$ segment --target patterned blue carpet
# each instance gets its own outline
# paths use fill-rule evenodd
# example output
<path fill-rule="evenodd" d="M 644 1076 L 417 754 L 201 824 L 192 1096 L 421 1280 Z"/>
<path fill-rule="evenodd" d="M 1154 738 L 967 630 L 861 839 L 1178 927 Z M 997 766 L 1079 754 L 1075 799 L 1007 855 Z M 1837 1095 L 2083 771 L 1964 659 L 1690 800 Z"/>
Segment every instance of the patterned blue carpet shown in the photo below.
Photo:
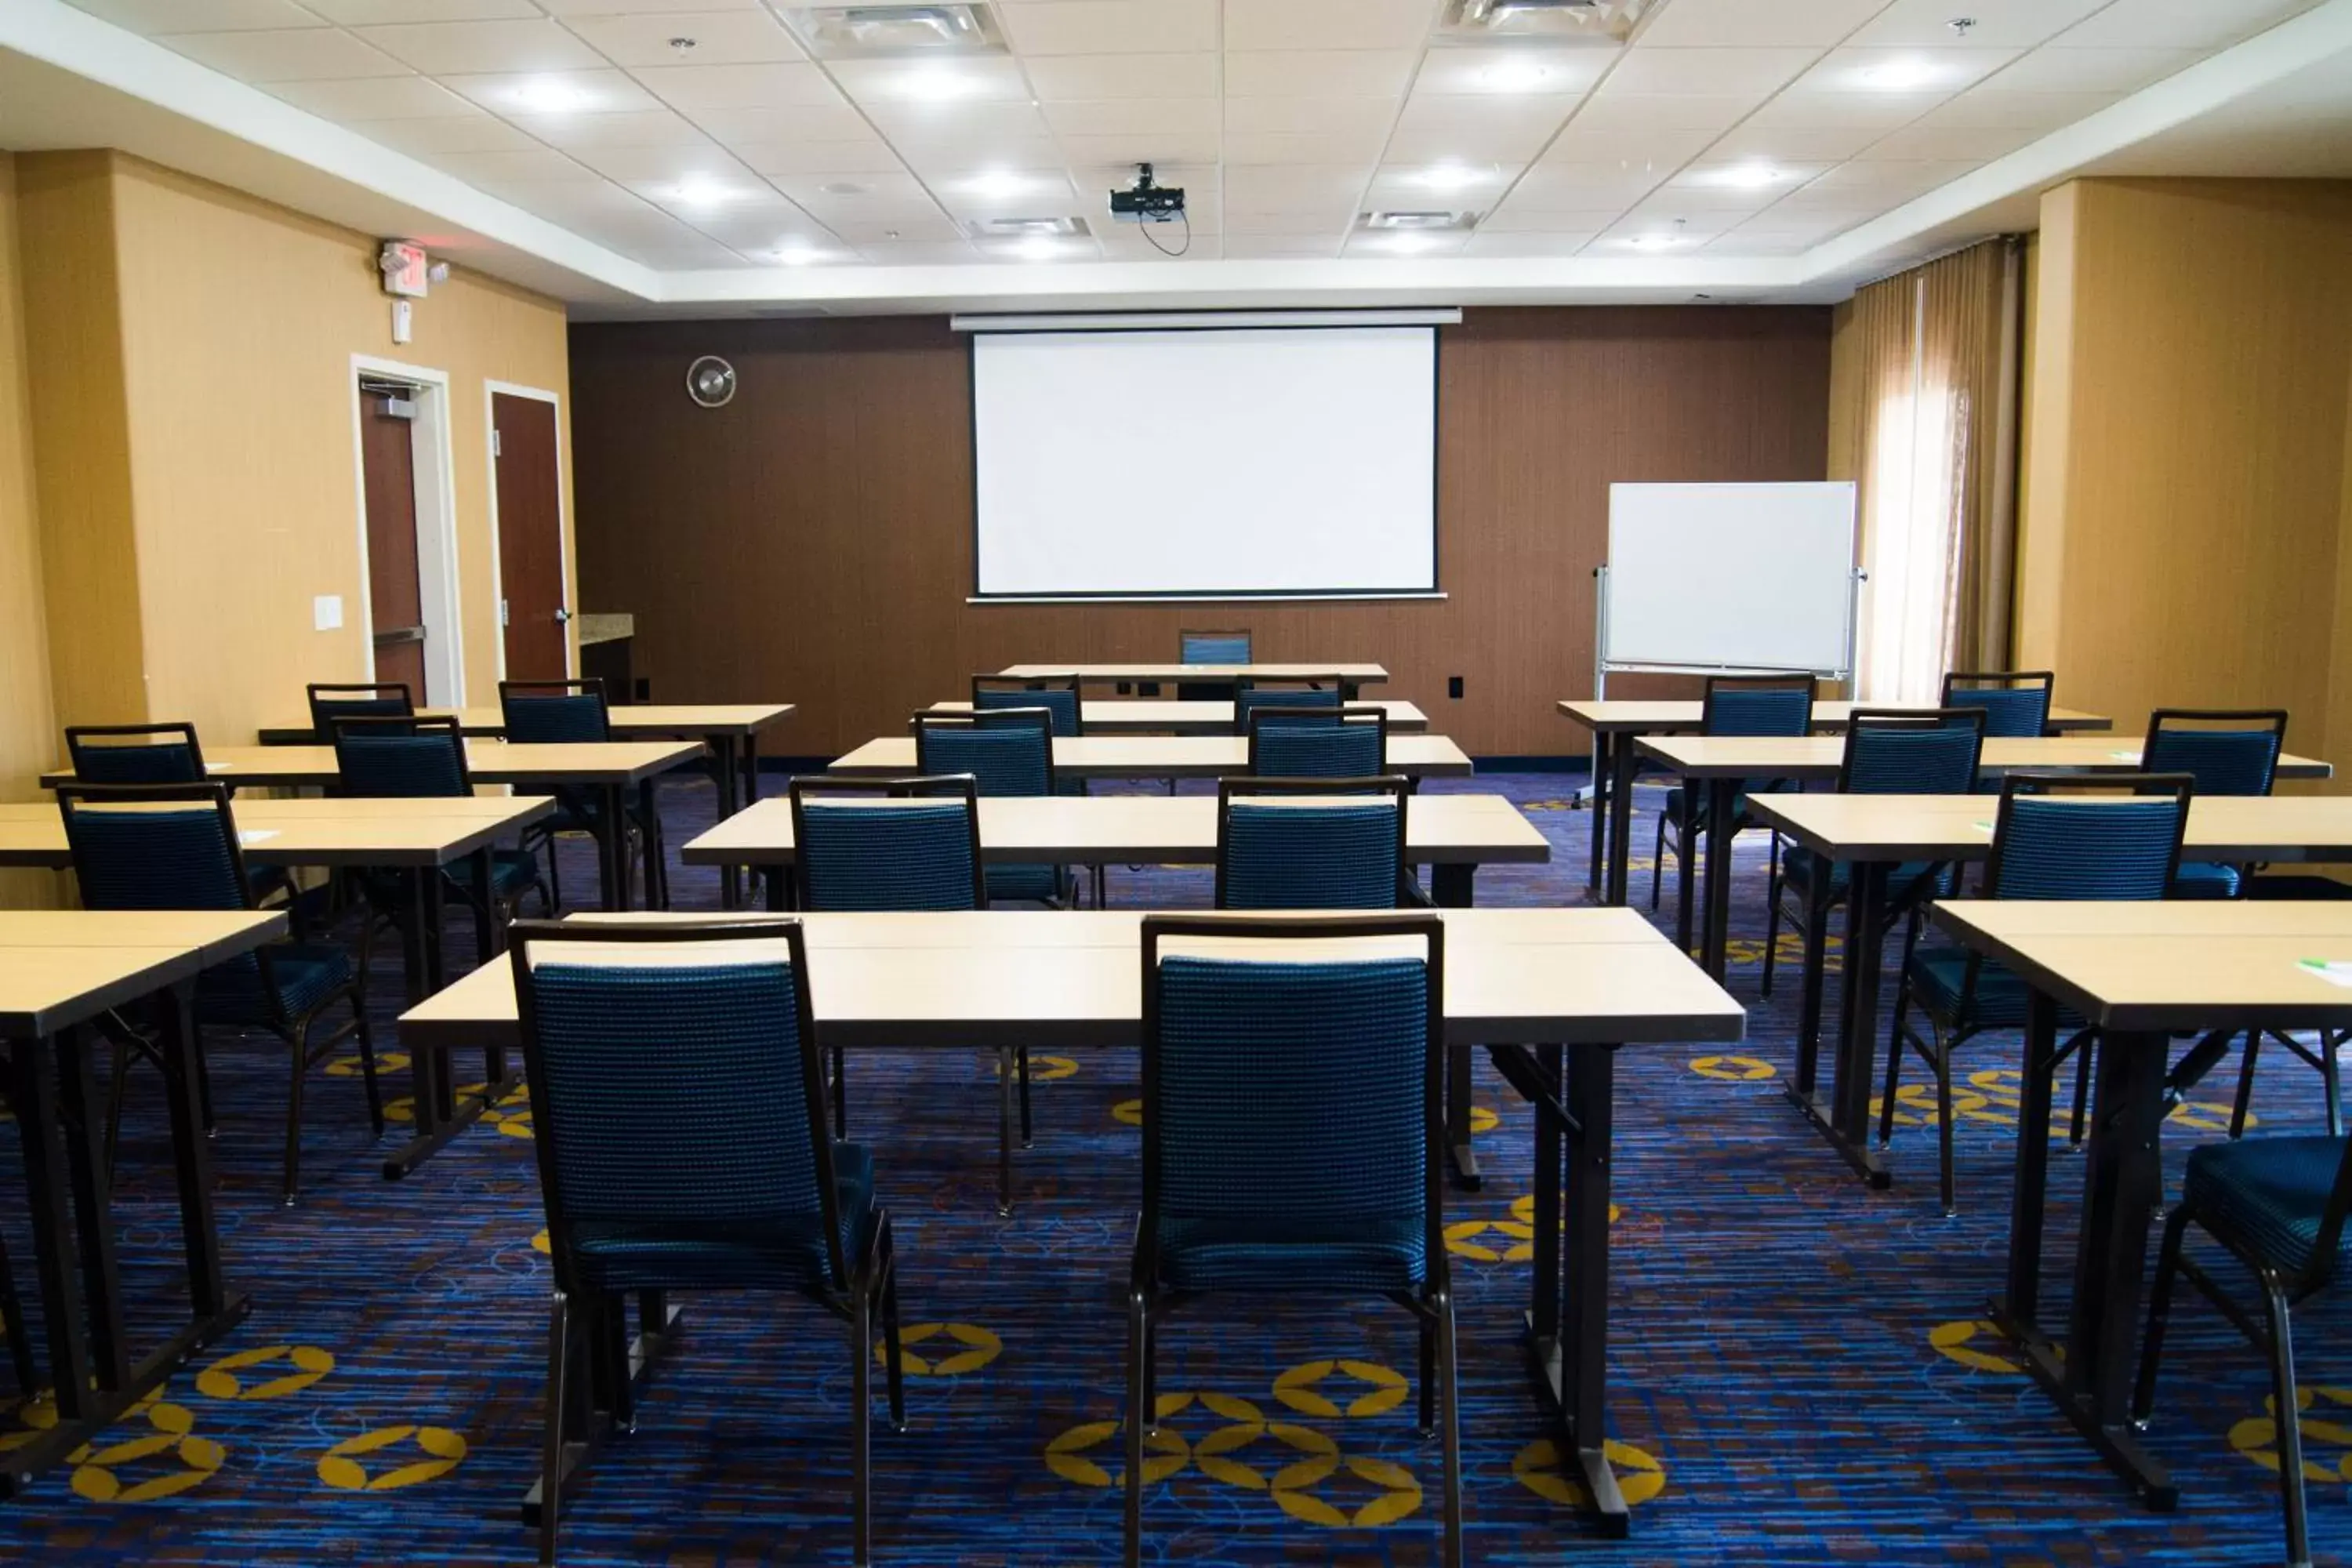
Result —
<path fill-rule="evenodd" d="M 1480 1061 L 1484 1192 L 1448 1197 L 1461 1298 L 1469 1555 L 1475 1563 L 2263 1563 L 2281 1556 L 2265 1372 L 2212 1309 L 2183 1299 L 2153 1446 L 2182 1483 L 2180 1513 L 2144 1514 L 2077 1442 L 1979 1320 L 2002 1268 L 2018 1042 L 1995 1035 L 1974 1047 L 1959 1130 L 1961 1217 L 1937 1212 L 1932 1119 L 1904 1113 L 1892 1193 L 1865 1192 L 1782 1100 L 1796 984 L 1759 1003 L 1764 839 L 1740 846 L 1733 992 L 1754 1010 L 1738 1052 L 1632 1051 L 1620 1068 L 1611 1416 L 1619 1473 L 1636 1505 L 1629 1542 L 1595 1538 L 1552 1468 L 1515 1335 L 1528 1295 L 1528 1112 Z M 0 1518 L 0 1561 L 75 1563 L 526 1563 L 533 1548 L 513 1509 L 535 1466 L 547 1283 L 527 1109 L 516 1102 L 404 1184 L 380 1181 L 352 1063 L 313 1083 L 300 1208 L 275 1204 L 285 1058 L 264 1040 L 214 1042 L 225 1254 L 257 1303 L 248 1323 Z M 911 1431 L 875 1436 L 877 1562 L 913 1565 L 1116 1562 L 1123 1279 L 1136 1200 L 1132 1058 L 1039 1058 L 1037 1148 L 1021 1157 L 1015 1216 L 993 1214 L 993 1058 L 981 1053 L 856 1058 L 850 1131 L 877 1147 L 880 1191 L 898 1224 Z M 1435 1563 L 1437 1452 L 1411 1432 L 1412 1320 L 1393 1308 L 1303 1305 L 1248 1324 L 1196 1311 L 1166 1333 L 1147 1524 L 1149 1562 L 1387 1564 Z M 796 1300 L 702 1298 L 642 1411 L 640 1432 L 608 1451 L 565 1523 L 564 1562 L 578 1563 L 846 1563 L 846 1332 Z M 2323 1562 L 2352 1554 L 2352 1372 L 2342 1308 L 2324 1299 L 2298 1315 L 2315 1536 Z M 118 1200 L 133 1303 L 149 1335 L 166 1320 L 174 1220 L 157 1085 L 135 1075 Z M 1518 799 L 1558 847 L 1555 864 L 1482 873 L 1483 903 L 1580 903 L 1589 817 L 1566 809 L 1559 776 L 1493 774 L 1469 784 Z M 2317 1075 L 2273 1053 L 2254 1100 L 2265 1131 L 2319 1125 Z M 1204 905 L 1206 870 L 1116 868 L 1115 904 Z M 2051 1321 L 2062 1321 L 2078 1176 L 2062 1154 L 2053 1178 Z M 667 790 L 673 847 L 709 819 L 708 785 Z M 14 1150 L 0 1171 L 9 1243 L 30 1286 Z M 395 955 L 378 953 L 373 984 L 384 1045 L 401 987 Z M 2168 1127 L 2168 1170 L 2222 1117 L 2210 1105 Z M 679 903 L 715 906 L 711 873 L 677 868 Z M 575 897 L 594 879 L 584 847 L 566 863 Z M 38 1426 L 39 1405 L 0 1412 L 0 1428 Z M 2234 1061 L 2205 1090 L 2225 1100 Z"/>

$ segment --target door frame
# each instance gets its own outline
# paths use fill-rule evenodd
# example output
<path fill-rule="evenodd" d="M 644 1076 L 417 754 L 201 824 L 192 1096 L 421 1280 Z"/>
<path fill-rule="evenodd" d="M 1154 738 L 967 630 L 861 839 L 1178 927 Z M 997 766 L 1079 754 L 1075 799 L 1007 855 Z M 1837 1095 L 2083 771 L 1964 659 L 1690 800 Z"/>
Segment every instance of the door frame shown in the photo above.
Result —
<path fill-rule="evenodd" d="M 487 497 L 489 529 L 492 609 L 497 628 L 496 669 L 501 681 L 507 678 L 504 618 L 497 614 L 505 598 L 502 576 L 502 543 L 498 500 L 495 398 L 501 394 L 551 404 L 554 409 L 559 574 L 563 605 L 576 619 L 565 623 L 564 651 L 566 678 L 578 677 L 579 658 L 572 543 L 566 521 L 569 517 L 562 395 L 554 391 L 486 377 L 484 384 L 484 450 L 488 466 Z"/>
<path fill-rule="evenodd" d="M 426 682 L 433 706 L 460 708 L 466 705 L 466 681 L 450 408 L 451 380 L 448 372 L 353 353 L 348 373 L 352 412 L 355 503 L 359 543 L 357 611 L 366 679 L 375 679 L 362 432 L 363 406 L 358 383 L 367 374 L 406 382 L 417 388 L 417 414 L 411 423 L 412 457 L 415 474 L 420 605 L 426 628 Z"/>

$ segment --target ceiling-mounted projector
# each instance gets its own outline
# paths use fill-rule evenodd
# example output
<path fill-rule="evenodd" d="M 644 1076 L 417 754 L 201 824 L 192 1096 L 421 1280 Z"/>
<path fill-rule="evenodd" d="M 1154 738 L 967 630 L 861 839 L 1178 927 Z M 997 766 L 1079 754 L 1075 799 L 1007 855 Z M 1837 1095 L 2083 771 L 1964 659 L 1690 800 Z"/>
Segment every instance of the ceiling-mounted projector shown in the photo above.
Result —
<path fill-rule="evenodd" d="M 1151 163 L 1138 164 L 1139 175 L 1132 188 L 1109 192 L 1109 210 L 1115 221 L 1148 224 L 1175 222 L 1185 216 L 1185 193 L 1182 188 L 1156 185 Z"/>

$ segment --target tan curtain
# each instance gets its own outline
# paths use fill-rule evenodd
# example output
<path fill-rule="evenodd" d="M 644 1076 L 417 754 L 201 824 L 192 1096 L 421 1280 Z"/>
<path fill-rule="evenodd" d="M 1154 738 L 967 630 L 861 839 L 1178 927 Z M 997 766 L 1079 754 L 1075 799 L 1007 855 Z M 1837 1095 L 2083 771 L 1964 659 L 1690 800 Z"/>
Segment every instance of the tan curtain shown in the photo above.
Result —
<path fill-rule="evenodd" d="M 1856 482 L 1863 566 L 1870 577 L 1864 596 L 1857 693 L 1864 700 L 1927 700 L 1936 695 L 1946 669 L 2005 668 L 2010 657 L 2010 609 L 2015 521 L 2019 282 L 2015 243 L 1992 240 L 1864 288 L 1840 316 L 1834 356 L 1832 475 Z"/>

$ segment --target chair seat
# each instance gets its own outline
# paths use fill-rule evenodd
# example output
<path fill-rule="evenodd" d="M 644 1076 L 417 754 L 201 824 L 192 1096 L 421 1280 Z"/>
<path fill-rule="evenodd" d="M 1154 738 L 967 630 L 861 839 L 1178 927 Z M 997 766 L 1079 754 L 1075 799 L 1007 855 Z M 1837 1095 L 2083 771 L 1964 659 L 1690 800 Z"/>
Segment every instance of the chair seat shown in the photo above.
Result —
<path fill-rule="evenodd" d="M 1160 1238 L 1164 1281 L 1174 1290 L 1396 1292 L 1416 1289 L 1426 1272 L 1424 1227 L 1419 1217 L 1379 1221 L 1360 1227 L 1345 1240 L 1333 1239 L 1327 1228 L 1309 1236 L 1286 1237 L 1274 1225 L 1260 1221 L 1165 1219 L 1161 1222 Z"/>
<path fill-rule="evenodd" d="M 2170 895 L 2179 899 L 2224 900 L 2238 897 L 2242 876 L 2236 867 L 2205 862 L 2184 862 L 2177 868 Z"/>
<path fill-rule="evenodd" d="M 1962 1010 L 1969 955 L 1960 949 L 1924 948 L 1914 953 L 1906 975 L 1915 997 L 1946 1026 L 1968 1031 L 2025 1027 L 2031 990 L 2021 979 L 1997 963 L 1986 962 L 1979 966 L 1971 1007 Z M 2057 1015 L 2061 1027 L 2081 1028 L 2084 1020 L 2063 1006 Z"/>
<path fill-rule="evenodd" d="M 501 900 L 511 900 L 530 889 L 539 881 L 539 865 L 533 854 L 522 850 L 495 849 L 492 853 L 491 882 L 493 896 Z M 452 864 L 446 868 L 450 879 L 467 892 L 474 891 L 475 864 L 470 857 Z"/>
<path fill-rule="evenodd" d="M 1915 892 L 1922 879 L 1940 870 L 1936 888 L 1939 896 L 1948 896 L 1958 878 L 1952 866 L 1927 861 L 1906 861 L 1891 868 L 1886 884 L 1890 898 L 1899 900 Z M 1781 860 L 1784 881 L 1801 896 L 1810 893 L 1821 861 L 1814 852 L 1802 846 L 1790 846 L 1784 850 Z M 1828 893 L 1832 903 L 1843 900 L 1850 884 L 1850 868 L 1843 862 L 1830 862 Z"/>
<path fill-rule="evenodd" d="M 1735 795 L 1735 819 L 1746 825 L 1747 796 L 1759 793 L 1788 793 L 1798 787 L 1793 781 L 1760 779 L 1741 780 Z M 1685 793 L 1683 785 L 1668 788 L 1663 813 L 1669 826 L 1678 823 Z M 1707 816 L 1708 790 L 1701 789 L 1695 794 L 1695 822 L 1704 825 Z"/>
<path fill-rule="evenodd" d="M 1052 864 L 1012 865 L 996 864 L 985 868 L 986 889 L 990 900 L 1050 901 L 1061 899 L 1065 890 L 1061 868 Z"/>
<path fill-rule="evenodd" d="M 237 963 L 206 972 L 199 980 L 193 1007 L 198 1023 L 259 1026 L 307 1014 L 355 977 L 349 952 L 332 944 L 295 942 L 267 947 L 277 991 L 277 1010 L 262 989 L 260 966 Z"/>
<path fill-rule="evenodd" d="M 2183 1196 L 2208 1228 L 2236 1241 L 2270 1267 L 2297 1274 L 2309 1266 L 2322 1216 L 2346 1147 L 2347 1139 L 2323 1135 L 2255 1137 L 2197 1147 L 2188 1156 Z"/>
<path fill-rule="evenodd" d="M 586 1285 L 595 1290 L 770 1289 L 808 1290 L 832 1288 L 820 1223 L 797 1219 L 775 1225 L 720 1224 L 688 1228 L 671 1224 L 656 1227 L 608 1220 L 574 1222 L 571 1226 L 572 1250 Z M 836 1142 L 832 1150 L 845 1259 L 852 1269 L 874 1239 L 875 1183 L 871 1152 L 862 1145 Z"/>

